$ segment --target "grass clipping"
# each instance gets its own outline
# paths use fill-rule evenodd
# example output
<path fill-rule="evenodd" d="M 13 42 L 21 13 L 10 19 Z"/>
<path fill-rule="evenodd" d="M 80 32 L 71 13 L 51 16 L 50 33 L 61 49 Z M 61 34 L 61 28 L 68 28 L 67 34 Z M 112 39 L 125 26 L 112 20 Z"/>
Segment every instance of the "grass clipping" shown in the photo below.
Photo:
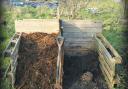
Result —
<path fill-rule="evenodd" d="M 55 39 L 57 35 L 53 34 L 39 33 L 34 33 L 26 34 L 24 32 L 21 38 L 21 42 L 20 44 L 19 53 L 18 64 L 16 72 L 16 81 L 15 88 L 18 89 L 53 89 L 53 84 L 55 84 L 56 68 L 56 62 L 58 51 L 58 47 Z"/>

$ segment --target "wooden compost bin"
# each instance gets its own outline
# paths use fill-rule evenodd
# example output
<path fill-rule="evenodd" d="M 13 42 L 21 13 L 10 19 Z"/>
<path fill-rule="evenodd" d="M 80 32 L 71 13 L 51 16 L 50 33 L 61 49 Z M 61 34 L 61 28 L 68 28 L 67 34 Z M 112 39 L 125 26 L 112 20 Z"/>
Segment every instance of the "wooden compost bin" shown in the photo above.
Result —
<path fill-rule="evenodd" d="M 119 83 L 119 78 L 116 72 L 116 65 L 120 64 L 121 62 L 121 58 L 119 54 L 116 51 L 110 44 L 102 34 L 102 23 L 98 22 L 95 22 L 83 20 L 62 20 L 61 23 L 62 35 L 64 36 L 65 40 L 64 45 L 64 49 L 65 55 L 73 56 L 80 55 L 88 54 L 87 51 L 88 50 L 93 50 L 97 52 L 99 57 L 98 56 L 99 65 L 103 75 L 104 76 L 109 89 L 113 89 L 114 85 Z M 85 59 L 86 61 L 86 58 Z"/>
<path fill-rule="evenodd" d="M 114 85 L 119 83 L 119 78 L 116 72 L 116 65 L 120 64 L 121 62 L 121 58 L 119 54 L 116 51 L 110 44 L 102 34 L 102 23 L 83 20 L 63 20 L 49 19 L 51 20 L 45 19 L 26 19 L 22 20 L 17 20 L 15 23 L 15 28 L 16 32 L 10 41 L 10 42 L 3 54 L 5 57 L 10 55 L 11 59 L 10 65 L 5 73 L 5 76 L 9 74 L 10 78 L 11 76 L 12 85 L 14 88 L 15 78 L 15 74 L 16 68 L 18 63 L 17 62 L 19 48 L 20 40 L 21 36 L 23 32 L 27 33 L 40 32 L 51 34 L 53 33 L 65 38 L 64 42 L 64 46 L 62 46 L 61 55 L 61 63 L 62 65 L 58 67 L 61 68 L 61 77 L 60 81 L 61 81 L 58 85 L 62 86 L 63 88 L 63 77 L 65 75 L 65 70 L 64 72 L 63 70 L 63 63 L 64 55 L 75 56 L 79 56 L 84 55 L 89 53 L 86 51 L 90 50 L 95 51 L 98 55 L 98 59 L 100 68 L 105 79 L 107 83 L 109 89 L 111 89 L 115 86 Z M 86 60 L 86 56 L 84 59 Z M 63 71 L 64 73 L 64 75 L 63 76 Z M 64 48 L 64 53 L 63 51 Z M 89 65 L 91 64 L 86 64 Z"/>
<path fill-rule="evenodd" d="M 59 24 L 59 20 L 57 19 L 22 19 L 24 20 L 19 20 L 15 21 L 15 33 L 13 37 L 11 39 L 8 46 L 6 48 L 3 54 L 4 57 L 9 57 L 11 58 L 9 67 L 7 69 L 5 73 L 5 77 L 9 78 L 11 80 L 11 84 L 13 88 L 14 87 L 16 80 L 16 71 L 18 63 L 18 61 L 17 61 L 19 53 L 18 54 L 19 50 L 19 47 L 21 39 L 21 37 L 23 33 L 27 34 L 31 33 L 35 33 L 39 32 L 40 33 L 55 34 L 56 34 L 58 39 L 58 37 L 62 37 L 60 33 L 61 33 L 60 31 Z M 62 67 L 63 69 L 62 65 L 63 67 L 63 44 L 61 47 L 61 51 L 56 50 L 58 51 L 58 57 L 60 54 L 61 58 L 61 67 L 60 65 L 56 67 L 62 68 L 61 69 L 60 69 L 61 75 L 58 76 L 60 76 L 60 80 L 59 84 L 56 84 L 61 86 L 62 82 L 62 72 L 62 70 L 63 72 Z M 56 60 L 58 61 L 57 58 Z"/>

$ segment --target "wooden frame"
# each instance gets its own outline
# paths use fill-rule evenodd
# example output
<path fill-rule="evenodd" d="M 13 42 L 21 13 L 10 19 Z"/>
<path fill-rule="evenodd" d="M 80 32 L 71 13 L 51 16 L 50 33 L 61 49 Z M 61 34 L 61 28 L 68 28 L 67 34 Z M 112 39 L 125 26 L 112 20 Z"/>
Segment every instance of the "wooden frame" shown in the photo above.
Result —
<path fill-rule="evenodd" d="M 46 33 L 51 34 L 53 33 L 58 34 L 60 30 L 59 27 L 59 20 L 57 19 L 25 19 L 21 20 L 16 20 L 15 23 L 15 31 L 18 32 L 30 33 L 35 32 L 42 32 Z"/>
<path fill-rule="evenodd" d="M 19 48 L 21 36 L 22 33 L 15 33 L 11 39 L 8 46 L 6 48 L 4 52 L 3 53 L 3 57 L 10 57 L 11 61 L 10 59 L 10 63 L 7 69 L 6 70 L 5 74 L 4 75 L 4 79 L 6 76 L 11 78 L 12 87 L 14 87 L 15 79 L 15 75 L 17 64 L 18 64 L 17 61 Z"/>
<path fill-rule="evenodd" d="M 116 65 L 121 63 L 122 62 L 122 58 L 121 57 L 117 52 L 110 44 L 102 34 L 98 34 L 95 36 L 97 47 L 97 49 L 99 56 L 100 67 L 103 74 L 108 85 L 109 89 L 112 89 L 116 83 L 117 84 L 119 83 L 116 81 L 120 81 L 118 77 L 117 79 L 118 74 L 117 76 L 116 71 Z"/>
<path fill-rule="evenodd" d="M 62 58 L 61 62 L 62 66 L 61 67 L 61 73 L 62 71 L 61 79 L 63 76 L 63 67 L 64 53 L 64 49 L 68 55 L 85 54 L 86 51 L 89 50 L 93 50 L 97 49 L 99 56 L 100 67 L 102 72 L 109 87 L 109 89 L 112 89 L 115 83 L 116 85 L 118 79 L 115 77 L 117 77 L 116 70 L 116 65 L 122 63 L 122 58 L 101 33 L 102 31 L 102 25 L 100 22 L 96 22 L 81 20 L 64 20 L 64 21 L 56 19 L 33 19 L 22 19 L 24 20 L 19 20 L 15 21 L 15 28 L 16 32 L 10 41 L 9 44 L 5 50 L 3 54 L 4 57 L 9 56 L 11 57 L 12 61 L 10 65 L 5 73 L 5 77 L 9 73 L 12 79 L 12 86 L 13 86 L 15 81 L 15 77 L 14 77 L 17 64 L 18 52 L 20 41 L 22 31 L 23 32 L 27 33 L 36 32 L 42 32 L 50 34 L 55 33 L 59 35 L 59 36 L 63 36 L 65 39 L 64 47 L 62 47 L 62 53 L 61 58 Z M 60 85 L 62 85 L 62 78 L 61 81 Z M 11 52 L 10 50 L 11 48 Z M 95 46 L 97 47 L 94 47 Z"/>

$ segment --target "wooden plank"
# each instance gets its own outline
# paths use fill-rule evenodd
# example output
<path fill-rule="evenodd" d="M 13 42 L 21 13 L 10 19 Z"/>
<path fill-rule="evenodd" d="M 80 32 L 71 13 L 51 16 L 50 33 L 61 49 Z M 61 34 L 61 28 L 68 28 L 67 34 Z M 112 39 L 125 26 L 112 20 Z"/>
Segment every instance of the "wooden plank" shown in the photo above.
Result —
<path fill-rule="evenodd" d="M 101 70 L 107 83 L 108 84 L 108 88 L 111 89 L 112 89 L 114 84 L 112 83 L 114 82 L 110 82 L 105 72 L 101 66 L 100 64 L 100 66 Z"/>
<path fill-rule="evenodd" d="M 87 48 L 95 48 L 95 43 L 93 42 L 87 42 L 86 44 L 80 44 L 82 43 L 77 44 L 75 43 L 65 43 L 64 46 L 66 48 L 75 49 L 82 48 L 80 49 L 84 48 L 82 49 Z"/>
<path fill-rule="evenodd" d="M 74 45 L 72 46 L 63 46 L 67 49 L 87 49 L 85 48 L 90 49 L 94 49 L 96 47 L 93 45 L 88 45 L 87 47 L 87 45 L 83 47 L 84 46 Z"/>
<path fill-rule="evenodd" d="M 72 27 L 64 27 L 63 30 L 63 32 L 88 32 L 97 33 L 101 32 L 100 28 L 84 28 Z"/>
<path fill-rule="evenodd" d="M 115 70 L 115 62 L 111 62 L 110 59 L 109 59 L 105 56 L 102 54 L 101 55 L 103 55 L 105 61 L 109 66 L 111 69 L 111 70 Z M 100 54 L 100 52 L 98 53 Z"/>
<path fill-rule="evenodd" d="M 105 47 L 104 44 L 100 41 L 101 40 L 96 37 L 97 46 L 98 48 L 97 47 L 99 54 L 100 58 L 99 59 L 100 63 L 100 67 L 105 78 L 105 80 L 106 80 L 108 85 L 110 89 L 112 89 L 112 88 L 114 84 L 115 69 L 115 58 L 114 60 L 108 51 Z"/>
<path fill-rule="evenodd" d="M 65 42 L 64 47 L 70 47 L 68 48 L 72 47 L 76 47 L 79 46 L 85 48 L 83 47 L 88 48 L 90 46 L 95 46 L 95 43 L 93 42 L 88 42 L 84 43 L 66 43 Z"/>
<path fill-rule="evenodd" d="M 71 37 L 75 38 L 78 37 L 76 38 L 85 37 L 89 37 L 93 38 L 95 35 L 95 33 L 89 32 L 91 33 L 87 32 L 63 32 L 63 36 L 67 38 L 71 38 L 69 37 L 73 38 Z"/>
<path fill-rule="evenodd" d="M 74 42 L 72 43 L 79 42 L 91 42 L 94 41 L 92 42 L 96 41 L 92 38 L 88 37 L 84 38 L 86 37 L 83 37 L 79 38 L 65 38 L 65 42 Z"/>
<path fill-rule="evenodd" d="M 107 58 L 108 56 L 108 59 L 112 59 L 112 56 L 110 54 L 101 42 L 100 39 L 99 40 L 96 36 L 96 40 L 99 51 L 101 51 L 105 57 L 105 54 Z M 109 60 L 113 62 L 115 60 Z"/>
<path fill-rule="evenodd" d="M 115 70 L 115 62 L 109 61 L 114 59 L 110 59 L 105 55 L 101 52 L 97 52 L 102 55 L 103 55 L 104 59 L 111 69 L 111 70 Z"/>
<path fill-rule="evenodd" d="M 21 32 L 20 34 L 18 33 L 19 34 L 15 33 L 12 38 L 11 38 L 9 43 L 3 53 L 3 57 L 8 56 L 12 56 L 14 52 L 17 47 L 15 47 L 20 40 Z M 17 51 L 17 53 L 18 53 L 18 52 Z"/>
<path fill-rule="evenodd" d="M 108 66 L 112 69 L 111 70 L 115 71 L 115 61 L 110 55 L 105 48 L 101 42 L 99 41 L 100 44 L 98 46 L 98 51 L 99 55 L 102 55 L 104 59 L 107 64 L 108 65 L 110 65 Z"/>
<path fill-rule="evenodd" d="M 84 20 L 64 20 L 66 21 L 62 21 L 62 26 L 64 27 L 68 26 L 66 27 L 70 26 L 69 27 L 71 26 L 82 27 L 101 27 L 102 29 L 102 23 L 100 22 L 96 22 Z"/>
<path fill-rule="evenodd" d="M 115 67 L 113 63 L 110 64 L 113 65 L 113 69 L 112 70 L 109 64 L 108 64 L 106 60 L 103 56 L 104 55 L 99 54 L 99 60 L 102 65 L 103 63 L 105 67 L 108 71 L 110 75 L 110 76 L 114 77 L 115 75 Z"/>
<path fill-rule="evenodd" d="M 120 55 L 118 53 L 107 40 L 102 34 L 99 34 L 96 36 L 100 37 L 100 38 L 104 43 L 111 51 L 115 57 L 114 58 L 117 64 L 122 63 L 122 59 Z"/>
<path fill-rule="evenodd" d="M 65 50 L 65 55 L 74 56 L 75 55 L 79 56 L 84 55 L 91 51 L 92 50 L 94 51 L 94 49 L 90 49 L 89 47 L 89 49 L 87 48 L 83 49 L 65 49 L 64 52 Z"/>
<path fill-rule="evenodd" d="M 83 44 L 83 45 L 88 43 L 92 44 L 91 43 L 95 44 L 95 41 L 93 40 L 79 41 L 75 41 L 77 40 L 73 41 L 64 41 L 65 43 L 63 44 Z"/>
<path fill-rule="evenodd" d="M 59 32 L 59 20 L 57 19 L 41 19 L 43 20 L 39 19 L 40 20 L 36 19 L 26 19 L 24 20 L 16 20 L 15 23 L 15 28 L 16 32 L 23 32 L 27 33 L 36 32 L 41 32 L 48 33 L 49 34 L 54 33 L 58 34 Z"/>
<path fill-rule="evenodd" d="M 105 67 L 104 64 L 100 64 L 100 67 L 105 73 L 104 77 L 105 75 L 108 79 L 110 83 L 113 83 L 113 79 L 114 80 L 112 76 L 111 77 L 108 71 Z"/>
<path fill-rule="evenodd" d="M 17 41 L 11 54 L 13 58 L 14 57 L 18 55 L 19 46 L 20 44 L 21 34 L 17 36 L 19 36 L 17 39 Z M 14 34 L 17 35 L 17 34 L 18 33 Z"/>
<path fill-rule="evenodd" d="M 66 21 L 62 21 L 62 26 L 60 27 L 63 27 L 63 31 L 66 32 L 80 32 L 78 31 L 83 32 L 88 32 L 101 33 L 102 31 L 102 24 L 100 22 L 96 22 L 84 20 L 64 20 Z"/>

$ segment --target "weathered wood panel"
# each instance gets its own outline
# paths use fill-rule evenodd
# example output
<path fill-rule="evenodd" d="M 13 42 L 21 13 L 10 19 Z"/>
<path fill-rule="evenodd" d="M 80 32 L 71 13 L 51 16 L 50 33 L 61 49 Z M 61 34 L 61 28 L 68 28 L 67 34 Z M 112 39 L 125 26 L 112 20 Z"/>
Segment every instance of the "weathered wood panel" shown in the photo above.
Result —
<path fill-rule="evenodd" d="M 72 27 L 64 27 L 63 30 L 64 28 L 65 32 L 87 32 L 98 33 L 102 31 L 98 30 L 101 28 L 92 28 L 94 27 L 90 28 L 84 28 Z"/>
<path fill-rule="evenodd" d="M 97 27 L 101 27 L 102 29 L 102 23 L 101 22 L 97 22 L 86 20 L 63 20 L 62 23 L 63 26 L 66 27 L 70 27 L 74 26 L 79 27 L 86 27 L 84 28 L 89 27 L 95 27 L 93 28 Z"/>
<path fill-rule="evenodd" d="M 65 32 L 64 30 L 63 36 L 67 38 L 77 38 L 84 37 L 88 38 L 86 37 L 91 37 L 91 38 L 95 36 L 95 34 L 90 32 L 91 33 L 87 32 L 89 33 L 85 32 L 73 32 L 69 33 L 71 32 Z"/>
<path fill-rule="evenodd" d="M 95 45 L 94 41 L 90 41 L 86 42 L 82 42 L 78 43 L 76 42 L 77 43 L 73 42 L 75 43 L 72 42 L 68 42 L 66 43 L 65 41 L 64 47 L 69 48 L 69 49 L 72 48 L 76 49 L 77 48 L 84 48 L 82 49 L 86 48 L 90 48 L 94 46 Z"/>
<path fill-rule="evenodd" d="M 79 56 L 84 55 L 89 53 L 87 52 L 93 51 L 95 50 L 92 50 L 89 48 L 90 49 L 86 48 L 82 49 L 80 48 L 76 48 L 78 49 L 64 49 L 65 53 L 65 55 L 71 55 L 69 56 L 75 55 Z"/>
<path fill-rule="evenodd" d="M 102 24 L 99 22 L 95 22 L 83 20 L 64 20 L 66 21 L 62 21 L 62 26 L 65 32 L 87 32 L 100 33 L 102 32 Z"/>
<path fill-rule="evenodd" d="M 103 55 L 99 53 L 99 59 L 100 63 L 103 63 L 100 65 L 104 65 L 106 70 L 108 71 L 111 77 L 114 77 L 115 75 L 115 71 L 112 70 L 115 70 L 115 65 L 114 67 L 115 64 L 113 62 L 113 65 L 109 65 L 107 61 L 106 62 L 106 58 L 105 60 Z M 111 62 L 110 64 L 112 64 Z M 112 68 L 111 69 L 111 67 L 112 67 Z"/>
<path fill-rule="evenodd" d="M 74 43 L 78 43 L 81 42 L 79 43 L 83 42 L 81 43 L 86 42 L 94 41 L 94 38 L 88 37 L 84 37 L 80 36 L 82 37 L 74 37 L 70 38 L 72 37 L 68 38 L 65 38 L 65 41 Z"/>
<path fill-rule="evenodd" d="M 90 49 L 91 50 L 95 50 L 95 38 L 94 38 L 96 33 L 101 33 L 102 31 L 102 24 L 98 22 L 95 22 L 83 20 L 64 20 L 66 21 L 61 21 L 61 26 L 64 38 L 65 38 L 65 43 L 64 45 L 65 49 L 65 53 L 68 54 L 69 52 L 69 55 L 73 54 L 74 55 L 83 54 L 87 52 L 84 52 Z"/>
<path fill-rule="evenodd" d="M 19 47 L 20 41 L 21 33 L 15 33 L 12 38 L 11 38 L 9 43 L 5 50 L 4 49 L 3 56 L 12 56 L 18 54 L 18 50 L 17 50 Z"/>
<path fill-rule="evenodd" d="M 100 65 L 101 70 L 105 78 L 107 85 L 108 83 L 108 88 L 111 89 L 113 88 L 113 82 L 110 82 L 108 78 L 109 77 L 105 77 L 107 76 L 102 66 Z"/>
<path fill-rule="evenodd" d="M 117 64 L 118 62 L 119 64 L 122 63 L 122 59 L 120 55 L 118 53 L 112 46 L 106 39 L 102 34 L 98 34 L 97 37 L 99 37 L 106 47 L 109 48 Z"/>
<path fill-rule="evenodd" d="M 98 34 L 96 37 L 97 50 L 99 54 L 100 67 L 105 78 L 109 87 L 109 89 L 112 89 L 115 83 L 116 84 L 118 83 L 116 82 L 114 81 L 119 79 L 116 78 L 117 73 L 116 75 L 116 64 L 120 63 L 121 62 L 121 58 L 117 52 L 116 51 L 105 38 L 102 34 Z M 117 58 L 119 59 L 116 59 Z"/>
<path fill-rule="evenodd" d="M 23 32 L 27 33 L 36 32 L 42 32 L 50 34 L 53 33 L 57 33 L 58 35 L 59 31 L 59 20 L 57 19 L 26 19 L 22 20 L 16 20 L 15 23 L 15 31 L 18 32 Z"/>
<path fill-rule="evenodd" d="M 4 77 L 8 76 L 6 75 L 10 76 L 12 85 L 12 87 L 14 87 L 15 81 L 15 73 L 18 62 L 17 63 L 18 53 L 19 47 L 21 35 L 21 33 L 15 33 L 13 37 L 11 39 L 8 46 L 7 47 L 4 52 L 3 55 L 5 57 L 9 56 L 10 58 L 10 63 L 7 69 L 6 70 L 5 75 L 4 73 Z"/>

